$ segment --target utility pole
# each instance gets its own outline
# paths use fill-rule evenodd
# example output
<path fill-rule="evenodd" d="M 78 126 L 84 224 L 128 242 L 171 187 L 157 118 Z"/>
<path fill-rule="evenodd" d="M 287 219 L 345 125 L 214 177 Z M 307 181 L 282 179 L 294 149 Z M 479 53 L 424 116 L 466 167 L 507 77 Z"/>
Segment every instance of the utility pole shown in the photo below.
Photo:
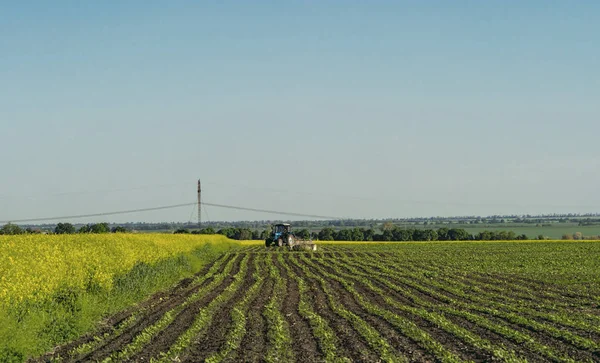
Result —
<path fill-rule="evenodd" d="M 200 230 L 201 226 L 201 182 L 199 178 L 198 180 L 197 192 L 198 204 L 198 227 Z"/>

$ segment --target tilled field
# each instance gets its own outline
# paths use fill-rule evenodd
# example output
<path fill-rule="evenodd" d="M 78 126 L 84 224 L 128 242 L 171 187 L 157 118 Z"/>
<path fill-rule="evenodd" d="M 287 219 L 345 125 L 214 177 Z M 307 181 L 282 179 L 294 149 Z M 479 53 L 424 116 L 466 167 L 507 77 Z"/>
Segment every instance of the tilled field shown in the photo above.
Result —
<path fill-rule="evenodd" d="M 466 273 L 453 265 L 404 259 L 401 254 L 388 251 L 348 249 L 337 246 L 326 246 L 316 253 L 265 251 L 264 247 L 252 246 L 240 251 L 223 255 L 194 278 L 186 279 L 169 292 L 158 294 L 134 308 L 112 317 L 97 331 L 59 348 L 37 361 L 83 362 L 88 361 L 226 362 L 287 361 L 434 362 L 490 361 L 571 362 L 600 361 L 600 310 L 598 298 L 584 289 L 566 289 L 559 285 L 515 275 L 484 273 Z"/>

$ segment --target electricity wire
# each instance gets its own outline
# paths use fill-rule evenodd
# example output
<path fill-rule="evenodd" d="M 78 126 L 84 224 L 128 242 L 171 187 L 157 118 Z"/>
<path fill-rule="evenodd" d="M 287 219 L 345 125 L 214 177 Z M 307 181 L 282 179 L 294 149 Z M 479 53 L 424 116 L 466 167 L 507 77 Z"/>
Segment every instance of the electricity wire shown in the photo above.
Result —
<path fill-rule="evenodd" d="M 74 215 L 51 217 L 32 218 L 24 219 L 19 219 L 0 221 L 1 224 L 10 223 L 15 223 L 36 222 L 58 220 L 65 220 L 83 218 L 115 215 L 135 213 L 159 210 L 171 209 L 190 206 L 197 206 L 197 202 L 190 203 L 186 203 L 138 209 L 116 211 Z M 254 208 L 220 204 L 212 203 L 206 203 L 202 202 L 202 206 L 209 206 L 228 209 L 256 212 L 289 216 L 302 217 L 320 219 L 329 219 L 334 220 L 345 219 L 339 217 L 300 213 Z"/>

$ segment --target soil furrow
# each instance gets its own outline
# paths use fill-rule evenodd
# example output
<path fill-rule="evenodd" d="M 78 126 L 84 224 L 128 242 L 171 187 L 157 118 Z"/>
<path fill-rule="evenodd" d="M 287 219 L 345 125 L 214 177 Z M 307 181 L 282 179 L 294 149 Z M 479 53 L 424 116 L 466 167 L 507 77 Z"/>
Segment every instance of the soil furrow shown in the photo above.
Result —
<path fill-rule="evenodd" d="M 586 306 L 592 307 L 596 306 L 593 296 L 583 295 L 576 299 L 568 296 L 575 293 L 564 294 L 564 290 L 559 293 L 550 290 L 551 284 L 540 282 L 540 286 L 524 286 L 515 282 L 508 276 L 499 279 L 491 277 L 491 274 L 471 273 L 467 274 L 454 268 L 443 267 L 433 264 L 426 265 L 422 264 L 414 264 L 414 267 L 421 272 L 425 272 L 434 275 L 440 274 L 444 278 L 449 279 L 456 278 L 463 284 L 476 286 L 483 291 L 501 297 L 503 293 L 510 292 L 510 298 L 522 300 L 525 304 L 534 306 L 541 302 L 550 306 L 571 307 L 577 306 L 582 308 Z M 409 267 L 405 265 L 404 268 Z"/>
<path fill-rule="evenodd" d="M 373 352 L 361 336 L 352 326 L 350 322 L 336 314 L 330 307 L 328 301 L 327 296 L 321 287 L 318 281 L 309 277 L 298 267 L 293 263 L 289 262 L 289 256 L 286 256 L 286 261 L 297 275 L 302 277 L 306 281 L 312 292 L 315 309 L 320 315 L 330 323 L 331 328 L 335 331 L 340 343 L 339 352 L 341 356 L 345 356 L 357 362 L 374 362 L 379 361 L 378 355 Z"/>
<path fill-rule="evenodd" d="M 528 334 L 538 342 L 544 345 L 551 347 L 563 354 L 572 358 L 577 362 L 600 361 L 600 351 L 587 351 L 572 345 L 573 344 L 565 340 L 554 337 L 543 331 L 539 331 L 527 326 L 522 326 L 506 319 L 489 314 L 485 312 L 481 312 L 474 310 L 468 310 L 473 313 L 481 315 L 496 323 L 508 326 L 512 329 Z"/>
<path fill-rule="evenodd" d="M 413 322 L 421 329 L 426 332 L 443 345 L 449 350 L 453 352 L 465 360 L 482 361 L 490 361 L 492 357 L 476 348 L 465 343 L 447 332 L 424 319 L 419 316 L 395 309 L 384 301 L 383 298 L 360 283 L 356 281 L 354 287 L 364 298 L 373 303 Z M 378 329 L 384 329 L 396 331 L 395 327 L 384 320 L 373 315 L 364 309 L 357 303 L 352 295 L 346 291 L 342 284 L 330 278 L 329 282 L 335 289 L 344 305 L 367 321 L 372 324 Z M 404 350 L 409 351 L 413 354 L 417 354 L 428 356 L 429 354 L 414 341 L 398 332 L 390 335 L 384 334 L 385 337 L 396 336 L 397 341 L 404 344 L 398 347 L 399 351 L 405 353 Z M 336 274 L 335 269 L 328 265 L 319 264 L 319 266 L 329 273 Z M 417 356 L 414 360 L 412 356 L 410 360 L 423 361 L 424 359 Z M 436 360 L 431 355 L 429 360 Z M 402 302 L 408 304 L 407 299 Z M 314 272 L 319 273 L 316 269 Z"/>
<path fill-rule="evenodd" d="M 104 359 L 128 344 L 142 331 L 148 326 L 159 320 L 166 312 L 185 301 L 187 297 L 198 289 L 195 288 L 187 294 L 171 301 L 172 303 L 150 314 L 138 324 L 89 354 L 77 361 L 96 361 Z M 176 317 L 174 322 L 164 331 L 159 334 L 157 338 L 166 340 L 169 336 L 167 331 L 178 330 L 182 327 L 175 322 L 181 322 L 183 327 L 192 323 L 188 320 L 191 308 L 202 306 L 211 300 L 227 287 L 231 283 L 233 274 L 239 271 L 242 254 L 235 255 L 236 260 L 232 271 L 226 279 L 217 287 L 205 296 L 200 299 L 189 306 Z M 154 348 L 156 343 L 154 340 L 149 347 Z"/>
<path fill-rule="evenodd" d="M 574 346 L 568 341 L 554 337 L 543 331 L 538 331 L 526 326 L 521 326 L 501 317 L 474 309 L 464 309 L 473 314 L 482 316 L 495 323 L 502 326 L 506 326 L 514 330 L 525 333 L 529 335 L 541 344 L 551 347 L 563 354 L 571 357 L 580 361 L 590 360 L 598 352 L 590 352 Z M 440 301 L 421 291 L 417 296 L 423 299 L 428 300 L 433 303 L 441 305 Z M 412 291 L 418 291 L 403 283 L 392 276 L 386 277 L 392 282 L 399 285 Z M 470 302 L 461 297 L 456 296 L 446 293 L 449 296 L 458 301 L 462 301 L 468 305 Z M 523 354 L 534 354 L 530 359 L 535 359 L 535 353 L 531 353 L 527 348 L 522 348 Z M 417 282 L 426 286 L 426 287 L 433 288 L 432 286 L 427 286 L 426 281 L 421 280 Z M 403 297 L 400 293 L 391 293 L 395 297 Z M 563 326 L 545 322 L 552 326 L 561 327 Z M 574 333 L 575 331 L 567 329 L 563 329 Z M 531 319 L 542 322 L 541 320 Z"/>
<path fill-rule="evenodd" d="M 507 304 L 511 308 L 503 308 L 493 304 L 474 302 L 476 304 L 481 304 L 487 306 L 493 306 L 497 309 L 505 311 L 515 311 L 514 307 L 523 305 L 538 312 L 550 314 L 563 313 L 567 308 L 574 314 L 573 318 L 588 322 L 593 325 L 598 323 L 591 320 L 586 316 L 578 313 L 589 313 L 589 309 L 583 307 L 584 304 L 578 301 L 570 301 L 560 307 L 553 305 L 556 301 L 548 305 L 540 305 L 541 300 L 531 297 L 514 296 L 512 290 L 508 288 L 500 292 L 489 289 L 470 280 L 465 280 L 461 283 L 452 280 L 452 276 L 446 276 L 442 278 L 431 277 L 436 281 L 443 281 L 450 287 L 456 283 L 457 287 L 475 297 L 482 296 L 480 292 L 470 290 L 477 288 L 486 293 L 486 297 L 490 303 L 501 304 Z M 429 288 L 436 291 L 445 296 L 460 300 L 465 298 L 460 296 L 456 295 L 444 288 L 441 289 L 434 285 L 428 285 Z M 523 310 L 522 314 L 537 320 L 545 320 L 534 314 L 530 314 Z M 578 330 L 570 325 L 564 325 L 566 329 Z M 403 273 L 407 265 L 403 265 L 399 272 Z M 389 268 L 393 265 L 389 259 L 386 263 Z M 415 278 L 407 273 L 406 278 Z M 563 325 L 554 321 L 553 324 Z M 472 288 L 464 286 L 471 284 Z M 400 281 L 397 283 L 407 286 Z M 437 299 L 434 295 L 429 297 Z M 430 270 L 420 270 L 424 272 Z"/>
<path fill-rule="evenodd" d="M 170 289 L 158 292 L 147 299 L 134 306 L 113 315 L 101 323 L 101 327 L 92 333 L 86 334 L 73 341 L 58 347 L 52 352 L 32 361 L 45 361 L 50 360 L 54 357 L 61 357 L 65 362 L 77 358 L 75 357 L 69 358 L 73 349 L 88 343 L 93 342 L 96 337 L 101 337 L 110 334 L 134 314 L 143 313 L 123 333 L 130 329 L 134 329 L 138 325 L 143 324 L 143 320 L 150 321 L 147 325 L 153 322 L 144 318 L 151 316 L 161 316 L 152 313 L 157 312 L 165 312 L 178 304 L 188 296 L 198 289 L 208 284 L 213 278 L 209 278 L 196 286 L 192 283 L 199 277 L 204 275 L 217 264 L 220 264 L 218 272 L 222 272 L 228 261 L 236 256 L 234 255 L 228 255 L 218 258 L 193 276 L 188 278 L 183 279 Z M 108 344 L 109 341 L 116 338 L 116 336 L 109 336 L 103 344 Z"/>
<path fill-rule="evenodd" d="M 262 313 L 273 291 L 274 280 L 270 279 L 265 271 L 266 280 L 260 292 L 254 301 L 250 305 L 247 318 L 247 332 L 242 341 L 239 349 L 235 351 L 223 361 L 228 362 L 257 362 L 262 361 L 266 353 L 267 341 L 267 323 Z"/>
<path fill-rule="evenodd" d="M 485 328 L 480 327 L 473 323 L 459 316 L 455 316 L 439 309 L 423 306 L 416 303 L 401 293 L 392 289 L 375 279 L 370 279 L 372 284 L 384 291 L 385 295 L 405 305 L 418 308 L 425 308 L 429 311 L 434 311 L 444 315 L 448 319 L 454 323 L 472 332 L 478 336 L 491 342 L 497 345 L 502 345 L 509 349 L 514 351 L 527 360 L 533 362 L 544 361 L 544 358 L 523 348 L 521 344 L 512 341 Z M 440 307 L 453 307 L 445 303 L 442 303 L 426 294 L 421 294 L 417 297 L 427 302 Z M 372 295 L 379 305 L 384 306 L 396 313 L 400 313 L 399 311 L 385 302 L 379 294 L 373 294 L 373 292 L 367 292 Z M 405 313 L 413 322 L 420 318 L 412 314 Z M 364 291 L 366 287 L 360 283 L 354 286 L 360 291 Z M 344 267 L 338 265 L 342 270 L 342 272 L 352 274 L 352 272 Z M 484 361 L 488 360 L 493 361 L 496 357 L 484 357 Z M 393 279 L 388 281 L 397 284 Z M 477 347 L 471 348 L 477 350 Z M 450 333 L 444 332 L 446 335 Z M 484 355 L 489 353 L 483 353 Z"/>
<path fill-rule="evenodd" d="M 460 258 L 471 255 L 462 253 L 456 259 L 444 260 L 451 248 L 440 250 L 442 255 L 429 255 L 438 245 L 425 245 L 424 255 L 415 244 L 381 245 L 377 247 L 333 244 L 320 245 L 317 252 L 290 252 L 286 249 L 265 249 L 263 245 L 245 243 L 233 252 L 223 254 L 192 277 L 181 280 L 170 289 L 155 294 L 137 305 L 110 316 L 96 330 L 31 361 L 49 362 L 60 356 L 63 362 L 104 361 L 127 361 L 240 362 L 287 361 L 313 362 L 336 361 L 376 362 L 380 361 L 457 362 L 463 361 L 484 362 L 512 361 L 600 362 L 600 317 L 600 297 L 596 296 L 599 287 L 576 283 L 561 286 L 568 276 L 554 280 L 543 274 L 538 281 L 532 272 L 492 267 L 476 269 L 478 260 L 462 266 Z M 581 281 L 596 281 L 593 274 L 584 276 Z"/>
<path fill-rule="evenodd" d="M 236 292 L 231 299 L 213 318 L 212 322 L 206 331 L 196 338 L 182 360 L 186 362 L 199 362 L 203 361 L 221 348 L 227 342 L 227 333 L 232 324 L 231 315 L 231 309 L 238 301 L 242 299 L 247 291 L 252 285 L 256 281 L 253 276 L 255 270 L 254 265 L 254 261 L 255 255 L 251 255 L 249 262 L 248 260 L 249 267 L 241 287 Z"/>
<path fill-rule="evenodd" d="M 329 306 L 326 295 L 321 288 L 319 282 L 306 276 L 303 271 L 289 260 L 290 256 L 285 256 L 285 260 L 295 274 L 304 280 L 312 293 L 312 297 L 314 310 L 326 320 L 335 332 L 340 344 L 338 350 L 340 356 L 347 357 L 356 362 L 374 362 L 380 358 L 370 353 L 369 347 L 359 334 L 354 329 L 350 323 L 345 319 L 336 314 Z"/>
<path fill-rule="evenodd" d="M 197 301 L 191 304 L 178 314 L 176 318 L 148 344 L 144 350 L 132 358 L 133 361 L 150 361 L 150 359 L 157 356 L 162 352 L 167 352 L 171 346 L 177 339 L 182 334 L 193 324 L 195 316 L 201 308 L 211 302 L 214 298 L 218 296 L 234 281 L 234 276 L 240 271 L 241 263 L 241 259 L 236 264 L 231 272 L 220 285 Z M 252 270 L 252 263 L 248 267 Z M 251 255 L 250 260 L 254 257 Z M 246 274 L 246 277 L 251 276 Z M 241 257 L 244 255 L 240 254 Z"/>
<path fill-rule="evenodd" d="M 298 361 L 305 362 L 311 362 L 322 361 L 323 357 L 319 352 L 316 340 L 312 333 L 309 323 L 299 315 L 298 308 L 300 299 L 299 294 L 298 285 L 296 281 L 288 276 L 287 270 L 275 259 L 275 263 L 281 272 L 281 277 L 287 280 L 287 290 L 285 298 L 283 302 L 282 311 L 288 322 L 290 328 L 290 332 L 293 340 L 292 347 L 294 351 L 294 355 Z"/>

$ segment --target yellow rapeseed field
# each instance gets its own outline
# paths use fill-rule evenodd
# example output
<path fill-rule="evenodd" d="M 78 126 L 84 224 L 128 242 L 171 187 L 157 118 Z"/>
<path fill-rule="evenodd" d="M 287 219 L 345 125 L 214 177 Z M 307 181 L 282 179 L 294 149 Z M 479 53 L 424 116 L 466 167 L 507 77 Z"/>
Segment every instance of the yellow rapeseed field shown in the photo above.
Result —
<path fill-rule="evenodd" d="M 0 236 L 0 307 L 15 305 L 25 301 L 39 301 L 45 299 L 61 287 L 85 288 L 89 283 L 110 289 L 114 276 L 129 271 L 138 262 L 151 263 L 197 249 L 210 244 L 230 244 L 235 243 L 221 236 L 209 235 L 137 234 L 82 234 L 77 235 L 34 235 Z"/>

